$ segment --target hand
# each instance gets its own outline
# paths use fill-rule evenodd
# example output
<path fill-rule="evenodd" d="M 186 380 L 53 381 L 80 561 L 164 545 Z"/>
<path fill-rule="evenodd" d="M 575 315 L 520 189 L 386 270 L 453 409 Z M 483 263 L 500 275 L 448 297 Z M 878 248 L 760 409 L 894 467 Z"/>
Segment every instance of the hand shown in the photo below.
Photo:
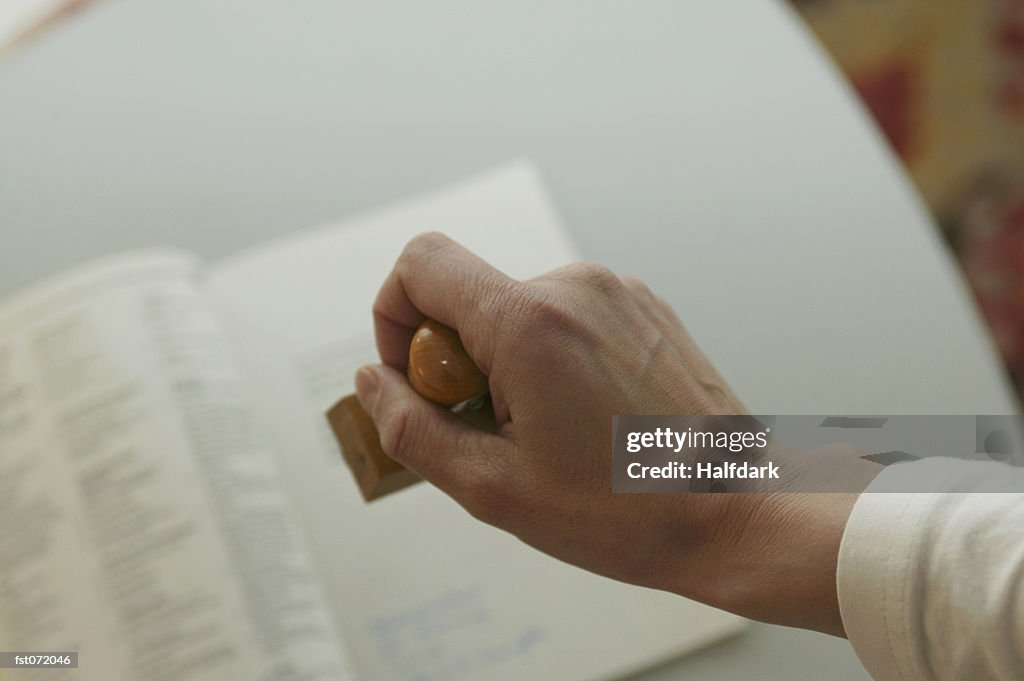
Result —
<path fill-rule="evenodd" d="M 670 307 L 639 282 L 592 264 L 574 264 L 522 283 L 509 278 L 443 235 L 426 233 L 410 241 L 383 286 L 373 309 L 381 366 L 363 367 L 356 376 L 358 397 L 377 425 L 385 452 L 444 491 L 480 520 L 498 526 L 550 555 L 611 578 L 670 591 L 755 619 L 843 634 L 834 588 L 839 542 L 856 494 L 612 494 L 611 417 L 617 414 L 743 414 L 746 409 L 689 336 Z M 487 376 L 499 428 L 493 433 L 475 429 L 414 393 L 404 377 L 409 344 L 415 328 L 428 316 L 457 329 L 470 356 Z M 845 472 L 869 482 L 879 467 L 858 458 L 859 453 L 839 449 L 828 458 Z"/>

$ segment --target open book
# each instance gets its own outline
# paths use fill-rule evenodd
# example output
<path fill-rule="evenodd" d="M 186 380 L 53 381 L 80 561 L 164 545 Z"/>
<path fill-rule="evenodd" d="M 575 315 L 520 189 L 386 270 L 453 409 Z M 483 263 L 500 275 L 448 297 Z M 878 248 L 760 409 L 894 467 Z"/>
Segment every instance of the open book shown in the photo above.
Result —
<path fill-rule="evenodd" d="M 60 276 L 0 306 L 0 651 L 81 651 L 78 671 L 1 671 L 3 679 L 312 681 L 334 679 L 434 681 L 552 679 L 580 681 L 619 677 L 740 630 L 742 620 L 675 596 L 612 582 L 556 561 L 477 521 L 430 485 L 419 485 L 370 505 L 364 504 L 328 430 L 323 412 L 352 389 L 356 367 L 376 359 L 369 312 L 376 291 L 406 241 L 421 230 L 441 229 L 515 277 L 529 277 L 573 260 L 573 249 L 530 167 L 519 163 L 435 194 L 337 225 L 315 229 L 209 266 L 183 251 L 157 250 L 118 255 Z"/>

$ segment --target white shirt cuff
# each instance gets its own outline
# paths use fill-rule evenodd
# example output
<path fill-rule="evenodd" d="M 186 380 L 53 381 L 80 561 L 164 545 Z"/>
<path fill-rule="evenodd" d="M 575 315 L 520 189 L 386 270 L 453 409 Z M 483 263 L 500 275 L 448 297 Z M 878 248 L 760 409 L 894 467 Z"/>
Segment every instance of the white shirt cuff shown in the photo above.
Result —
<path fill-rule="evenodd" d="M 953 546 L 935 546 L 935 524 L 959 511 L 965 495 L 932 492 L 911 494 L 905 490 L 923 489 L 968 492 L 974 487 L 992 489 L 994 481 L 1006 478 L 1009 467 L 1002 464 L 971 462 L 946 458 L 936 458 L 890 466 L 877 477 L 858 500 L 847 523 L 840 550 L 837 573 L 837 589 L 841 616 L 849 640 L 862 663 L 876 681 L 912 681 L 945 677 L 940 670 L 935 670 L 929 645 L 943 645 L 942 641 L 929 642 L 925 612 L 934 612 L 934 600 L 944 598 L 945 594 L 927 593 L 932 556 L 938 552 L 956 550 Z M 1006 479 L 1007 491 L 1015 491 L 1014 480 Z M 975 508 L 986 505 L 976 498 L 969 506 Z"/>

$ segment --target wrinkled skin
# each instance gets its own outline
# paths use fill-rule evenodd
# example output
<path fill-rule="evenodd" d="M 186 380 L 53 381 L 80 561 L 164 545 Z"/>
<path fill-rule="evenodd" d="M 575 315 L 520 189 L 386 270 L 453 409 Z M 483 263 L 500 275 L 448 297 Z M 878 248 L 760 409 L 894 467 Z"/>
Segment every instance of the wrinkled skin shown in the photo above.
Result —
<path fill-rule="evenodd" d="M 612 494 L 611 425 L 615 414 L 744 414 L 743 405 L 687 333 L 671 308 L 641 283 L 590 263 L 577 263 L 524 282 L 512 280 L 442 234 L 424 234 L 409 242 L 381 289 L 373 310 L 381 364 L 362 368 L 356 376 L 358 397 L 377 425 L 385 452 L 454 498 L 475 517 L 507 531 L 543 552 L 604 576 L 673 592 L 756 619 L 843 635 L 834 583 L 839 541 L 857 494 Z M 414 394 L 404 376 L 411 333 L 428 316 L 456 329 L 473 360 L 487 375 L 499 428 L 493 433 L 476 429 Z M 879 470 L 852 447 L 837 446 L 818 457 L 831 475 L 845 475 L 866 485 Z"/>

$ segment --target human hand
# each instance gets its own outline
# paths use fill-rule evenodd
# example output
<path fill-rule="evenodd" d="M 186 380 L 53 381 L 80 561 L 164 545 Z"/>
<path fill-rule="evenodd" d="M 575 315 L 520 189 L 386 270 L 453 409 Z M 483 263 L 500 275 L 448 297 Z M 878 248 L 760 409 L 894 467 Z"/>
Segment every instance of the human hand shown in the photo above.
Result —
<path fill-rule="evenodd" d="M 521 283 L 508 277 L 443 235 L 426 233 L 410 241 L 382 288 L 373 309 L 382 366 L 363 367 L 357 375 L 357 394 L 379 430 L 384 452 L 445 491 L 477 518 L 508 531 L 550 555 L 614 579 L 670 591 L 753 618 L 842 634 L 835 592 L 835 564 L 842 532 L 857 495 L 737 494 L 612 494 L 611 417 L 618 414 L 743 414 L 745 408 L 684 329 L 670 307 L 635 279 L 621 278 L 601 266 L 578 263 Z M 487 376 L 498 426 L 496 433 L 479 430 L 416 395 L 404 376 L 412 333 L 427 316 L 457 329 L 468 353 Z M 827 458 L 868 484 L 878 467 L 839 449 Z"/>

